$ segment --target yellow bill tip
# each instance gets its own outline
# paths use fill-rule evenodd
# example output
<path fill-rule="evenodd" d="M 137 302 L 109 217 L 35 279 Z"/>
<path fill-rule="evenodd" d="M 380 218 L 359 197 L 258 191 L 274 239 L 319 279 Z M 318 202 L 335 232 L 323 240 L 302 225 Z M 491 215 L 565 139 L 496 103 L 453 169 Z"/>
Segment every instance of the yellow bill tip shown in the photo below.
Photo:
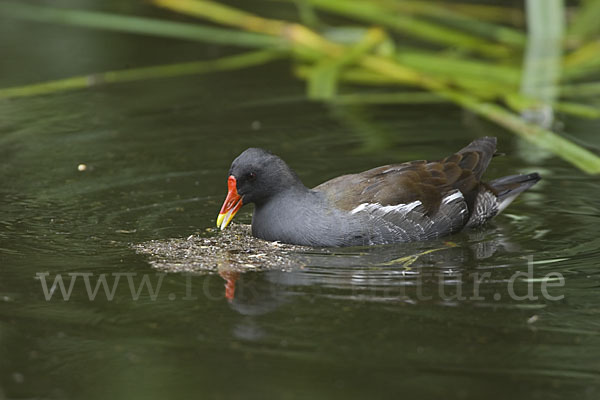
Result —
<path fill-rule="evenodd" d="M 217 227 L 221 227 L 223 221 L 226 215 L 227 214 L 219 214 L 217 219 L 216 224 Z"/>
<path fill-rule="evenodd" d="M 227 212 L 228 213 L 220 213 L 217 219 L 217 226 L 222 230 L 224 230 L 229 224 L 230 223 L 237 212 L 237 209 L 232 209 Z"/>

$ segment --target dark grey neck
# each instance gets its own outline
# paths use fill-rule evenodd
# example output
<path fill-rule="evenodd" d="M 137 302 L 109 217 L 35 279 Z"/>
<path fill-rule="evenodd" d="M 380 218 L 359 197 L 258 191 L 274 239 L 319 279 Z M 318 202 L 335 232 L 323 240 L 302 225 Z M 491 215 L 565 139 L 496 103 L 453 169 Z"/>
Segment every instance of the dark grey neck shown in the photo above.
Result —
<path fill-rule="evenodd" d="M 273 179 L 271 181 L 269 190 L 265 190 L 268 196 L 256 198 L 253 202 L 257 208 L 263 207 L 271 203 L 276 203 L 282 201 L 290 200 L 294 198 L 306 197 L 310 194 L 310 190 L 305 186 L 293 170 L 287 169 L 284 173 L 280 173 L 277 180 Z"/>

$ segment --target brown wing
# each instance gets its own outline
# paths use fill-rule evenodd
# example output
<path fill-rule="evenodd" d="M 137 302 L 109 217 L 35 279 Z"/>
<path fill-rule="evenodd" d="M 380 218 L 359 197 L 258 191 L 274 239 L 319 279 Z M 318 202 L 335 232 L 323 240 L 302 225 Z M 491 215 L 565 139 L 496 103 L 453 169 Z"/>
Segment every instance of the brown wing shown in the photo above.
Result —
<path fill-rule="evenodd" d="M 329 200 L 339 208 L 349 211 L 364 203 L 377 203 L 383 206 L 402 204 L 407 204 L 418 200 L 422 203 L 428 214 L 433 213 L 439 208 L 442 198 L 449 192 L 457 188 L 462 193 L 470 211 L 479 190 L 481 176 L 487 167 L 495 151 L 497 138 L 485 137 L 476 140 L 458 152 L 442 160 L 433 162 L 417 161 L 383 166 L 360 173 L 338 177 L 323 183 L 313 189 L 323 192 Z"/>

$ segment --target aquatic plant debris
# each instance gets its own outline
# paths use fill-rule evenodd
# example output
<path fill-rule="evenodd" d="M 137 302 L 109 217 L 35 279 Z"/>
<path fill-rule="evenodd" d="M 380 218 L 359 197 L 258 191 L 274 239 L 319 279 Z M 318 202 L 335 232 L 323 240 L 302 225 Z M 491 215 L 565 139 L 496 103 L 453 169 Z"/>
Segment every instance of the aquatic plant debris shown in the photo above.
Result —
<path fill-rule="evenodd" d="M 229 229 L 222 232 L 215 228 L 207 229 L 206 234 L 200 235 L 191 235 L 186 238 L 177 238 L 162 240 L 154 240 L 132 245 L 136 252 L 148 256 L 149 262 L 153 268 L 167 272 L 220 272 L 224 270 L 242 272 L 266 270 L 289 270 L 294 267 L 302 265 L 301 254 L 311 248 L 266 241 L 252 236 L 250 225 L 238 224 L 231 224 Z"/>

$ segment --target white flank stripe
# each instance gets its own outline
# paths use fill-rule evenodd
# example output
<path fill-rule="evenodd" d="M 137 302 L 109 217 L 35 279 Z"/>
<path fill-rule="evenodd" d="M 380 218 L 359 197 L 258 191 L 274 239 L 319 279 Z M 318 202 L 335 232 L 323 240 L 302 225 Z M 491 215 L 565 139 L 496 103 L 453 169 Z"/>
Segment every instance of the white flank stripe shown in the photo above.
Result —
<path fill-rule="evenodd" d="M 370 204 L 368 203 L 363 203 L 361 204 L 351 211 L 351 214 L 355 214 L 356 213 L 364 210 Z"/>
<path fill-rule="evenodd" d="M 390 212 L 403 212 L 405 213 L 411 211 L 418 206 L 422 204 L 420 201 L 416 201 L 406 204 L 402 204 L 386 206 L 382 206 L 378 204 L 376 205 L 381 208 L 381 210 L 387 213 Z"/>
<path fill-rule="evenodd" d="M 448 204 L 453 201 L 455 200 L 464 198 L 463 194 L 459 191 L 447 196 L 442 200 L 443 204 Z"/>
<path fill-rule="evenodd" d="M 416 201 L 406 204 L 391 205 L 389 206 L 383 206 L 378 203 L 362 203 L 350 212 L 353 214 L 366 210 L 382 212 L 386 214 L 392 212 L 399 212 L 406 213 L 411 211 L 422 204 L 420 201 Z"/>

